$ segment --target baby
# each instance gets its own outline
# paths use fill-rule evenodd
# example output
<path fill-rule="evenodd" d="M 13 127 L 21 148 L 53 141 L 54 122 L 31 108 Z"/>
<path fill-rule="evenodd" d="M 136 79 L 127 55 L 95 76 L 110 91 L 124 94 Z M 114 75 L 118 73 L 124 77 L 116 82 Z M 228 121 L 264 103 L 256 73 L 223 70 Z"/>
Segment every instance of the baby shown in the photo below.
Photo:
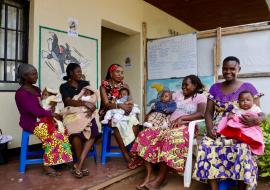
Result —
<path fill-rule="evenodd" d="M 218 133 L 228 138 L 235 139 L 250 145 L 251 149 L 254 154 L 261 155 L 264 153 L 264 146 L 262 130 L 259 125 L 249 126 L 247 126 L 241 122 L 242 118 L 246 116 L 260 117 L 258 116 L 263 113 L 262 112 L 260 108 L 255 104 L 254 103 L 254 98 L 250 91 L 243 91 L 239 94 L 238 101 L 239 107 L 234 106 L 236 107 L 228 115 L 222 118 L 217 127 L 217 133 Z"/>
<path fill-rule="evenodd" d="M 169 115 L 173 113 L 176 109 L 176 104 L 172 99 L 172 95 L 170 91 L 169 90 L 165 90 L 161 92 L 160 100 L 156 102 L 152 108 L 151 112 L 147 115 L 146 120 L 143 125 L 150 128 L 153 127 L 160 127 L 163 129 L 168 128 L 170 122 L 169 121 Z"/>
<path fill-rule="evenodd" d="M 130 95 L 129 89 L 125 88 L 121 88 L 119 92 L 118 100 L 117 98 L 115 101 L 116 104 L 133 104 L 133 105 L 133 108 L 130 114 L 128 115 L 133 115 L 135 116 L 140 113 L 140 111 L 138 105 L 133 103 L 133 102 L 128 100 L 129 98 L 129 93 Z M 112 109 L 107 111 L 104 117 L 104 120 L 100 122 L 103 124 L 108 124 L 109 120 L 112 120 L 112 122 L 117 122 L 124 118 L 125 114 L 125 111 L 122 109 Z"/>
<path fill-rule="evenodd" d="M 91 122 L 93 118 L 94 120 L 95 114 L 94 112 L 89 118 L 88 112 L 87 114 L 88 109 L 85 106 L 77 107 L 68 106 L 63 109 L 61 113 L 63 116 L 63 121 L 64 125 L 67 129 L 69 135 L 78 133 L 82 132 L 84 136 L 86 139 L 90 139 L 91 135 Z M 84 102 L 89 102 L 93 104 L 96 104 L 98 100 L 98 91 L 89 85 L 89 86 L 84 87 L 79 94 L 73 97 L 73 100 L 80 100 Z"/>
<path fill-rule="evenodd" d="M 59 110 L 57 106 L 57 104 L 61 102 L 61 101 L 57 96 L 58 92 L 56 90 L 52 89 L 46 87 L 42 92 L 41 97 L 41 106 L 46 110 L 53 111 L 51 112 L 58 113 L 58 115 L 60 111 Z M 61 121 L 54 118 L 53 118 L 59 132 L 63 133 L 63 134 L 65 133 L 65 129 L 62 122 Z"/>
<path fill-rule="evenodd" d="M 133 109 L 129 115 L 125 115 L 125 111 L 122 109 L 112 109 L 107 111 L 104 117 L 104 120 L 100 122 L 103 124 L 108 124 L 110 119 L 111 121 L 111 126 L 113 127 L 117 127 L 121 136 L 125 146 L 129 145 L 130 143 L 134 141 L 135 137 L 135 135 L 132 129 L 132 127 L 139 124 L 139 122 L 137 118 L 137 114 L 141 113 L 140 112 L 138 105 L 134 104 L 133 103 L 133 102 L 128 100 L 130 94 L 129 89 L 125 88 L 121 88 L 119 91 L 119 95 L 117 100 L 115 100 L 115 103 L 120 104 L 133 104 Z"/>

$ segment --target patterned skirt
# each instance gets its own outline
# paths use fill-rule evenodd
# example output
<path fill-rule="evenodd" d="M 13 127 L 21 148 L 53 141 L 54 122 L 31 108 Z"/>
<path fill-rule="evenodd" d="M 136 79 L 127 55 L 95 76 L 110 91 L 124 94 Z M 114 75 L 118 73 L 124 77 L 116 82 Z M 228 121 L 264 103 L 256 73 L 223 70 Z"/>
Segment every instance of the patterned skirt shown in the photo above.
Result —
<path fill-rule="evenodd" d="M 139 133 L 132 147 L 131 152 L 137 153 L 141 157 L 145 160 L 149 162 L 154 163 L 164 162 L 170 167 L 174 168 L 177 172 L 182 173 L 184 170 L 185 163 L 188 151 L 188 126 L 183 125 L 173 129 L 163 129 L 157 127 L 149 128 L 145 129 Z"/>
<path fill-rule="evenodd" d="M 68 139 L 68 136 L 57 131 L 53 123 L 49 120 L 42 120 L 36 124 L 36 126 L 33 132 L 34 136 L 35 135 L 41 140 L 44 151 L 43 157 L 44 163 L 45 166 L 49 166 L 61 164 L 71 162 L 73 161 L 71 149 L 71 146 Z"/>
<path fill-rule="evenodd" d="M 230 145 L 225 145 L 224 140 L 220 137 L 214 140 L 206 136 L 204 136 L 198 149 L 197 160 L 195 166 L 195 170 L 193 176 L 196 180 L 200 181 L 205 182 L 210 179 L 225 179 L 229 178 L 235 180 L 240 180 L 244 181 L 247 185 L 247 189 L 252 190 L 256 189 L 257 183 L 257 179 L 258 169 L 256 161 L 256 157 L 252 155 L 251 151 L 248 145 L 240 142 L 234 143 Z"/>

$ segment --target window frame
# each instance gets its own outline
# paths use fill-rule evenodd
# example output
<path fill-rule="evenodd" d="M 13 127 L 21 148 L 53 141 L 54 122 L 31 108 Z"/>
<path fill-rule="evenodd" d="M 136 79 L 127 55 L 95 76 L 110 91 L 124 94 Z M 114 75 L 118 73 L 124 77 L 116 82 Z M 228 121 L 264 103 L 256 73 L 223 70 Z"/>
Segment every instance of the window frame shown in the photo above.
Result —
<path fill-rule="evenodd" d="M 28 49 L 29 35 L 28 37 L 29 31 L 29 1 L 27 0 L 10 0 L 6 1 L 4 0 L 0 0 L 0 5 L 1 11 L 0 9 L 1 18 L 4 16 L 4 26 L 3 28 L 0 24 L 0 30 L 4 30 L 4 57 L 0 57 L 0 61 L 4 62 L 3 71 L 5 72 L 1 73 L 4 77 L 0 79 L 0 92 L 13 92 L 17 90 L 19 86 L 19 84 L 17 80 L 16 73 L 15 74 L 15 81 L 10 80 L 8 79 L 7 70 L 8 62 L 14 62 L 15 64 L 15 73 L 19 64 L 27 64 L 28 62 Z M 8 44 L 8 32 L 11 31 L 16 32 L 15 39 L 15 58 L 8 58 L 7 50 Z M 16 8 L 16 29 L 8 27 L 8 8 L 11 7 Z M 20 45 L 21 55 L 21 59 L 18 58 L 19 47 Z M 19 22 L 21 22 L 22 20 L 22 24 L 21 27 L 23 28 L 19 28 Z M 4 15 L 3 15 L 2 16 L 2 7 L 4 7 Z M 19 41 L 19 35 L 21 35 L 20 37 L 22 38 L 22 42 Z M 20 13 L 20 9 L 22 13 L 21 18 L 19 13 L 19 11 Z"/>

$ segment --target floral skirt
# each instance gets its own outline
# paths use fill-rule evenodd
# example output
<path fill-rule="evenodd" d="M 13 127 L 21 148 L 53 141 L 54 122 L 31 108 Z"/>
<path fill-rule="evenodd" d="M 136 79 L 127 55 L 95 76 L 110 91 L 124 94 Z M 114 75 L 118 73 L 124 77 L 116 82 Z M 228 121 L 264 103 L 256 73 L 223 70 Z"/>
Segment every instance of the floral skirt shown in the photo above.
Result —
<path fill-rule="evenodd" d="M 182 173 L 184 170 L 185 162 L 187 157 L 188 151 L 188 126 L 183 125 L 173 129 L 163 129 L 157 127 L 149 128 L 145 129 L 138 134 L 137 138 L 133 144 L 131 151 L 132 152 L 136 153 L 145 160 L 149 162 L 154 163 L 164 162 L 170 167 L 174 168 L 177 172 Z"/>
<path fill-rule="evenodd" d="M 224 145 L 223 141 L 220 137 L 215 140 L 210 139 L 209 137 L 205 136 L 200 144 L 198 148 L 198 152 L 197 159 L 195 166 L 195 170 L 193 176 L 196 180 L 200 181 L 205 182 L 210 179 L 225 179 L 229 178 L 235 180 L 240 180 L 244 181 L 247 185 L 247 189 L 251 190 L 256 189 L 257 183 L 257 179 L 258 169 L 256 161 L 256 157 L 252 155 L 251 151 L 248 145 L 240 142 L 234 143 L 230 145 Z"/>
<path fill-rule="evenodd" d="M 71 149 L 71 146 L 68 139 L 68 136 L 57 131 L 53 124 L 49 121 L 47 122 L 38 122 L 33 132 L 34 136 L 35 135 L 41 140 L 44 151 L 43 157 L 44 163 L 45 166 L 49 166 L 61 164 L 71 162 L 73 161 Z"/>

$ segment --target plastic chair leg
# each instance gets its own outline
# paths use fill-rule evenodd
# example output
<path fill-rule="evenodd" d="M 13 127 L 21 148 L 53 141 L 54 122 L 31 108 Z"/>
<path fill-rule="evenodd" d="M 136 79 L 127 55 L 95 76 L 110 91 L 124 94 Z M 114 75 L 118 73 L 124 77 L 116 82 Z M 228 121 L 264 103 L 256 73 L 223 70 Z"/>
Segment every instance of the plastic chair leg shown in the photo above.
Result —
<path fill-rule="evenodd" d="M 102 144 L 101 157 L 101 161 L 102 165 L 105 165 L 106 163 L 106 158 L 107 154 L 106 156 L 107 151 L 108 139 L 109 132 L 107 126 L 105 126 L 101 129 L 103 130 L 102 139 Z"/>
<path fill-rule="evenodd" d="M 27 158 L 27 154 L 28 146 L 29 136 L 27 132 L 23 131 L 21 145 L 20 157 L 20 161 L 19 172 L 21 173 L 25 173 L 26 164 Z"/>

